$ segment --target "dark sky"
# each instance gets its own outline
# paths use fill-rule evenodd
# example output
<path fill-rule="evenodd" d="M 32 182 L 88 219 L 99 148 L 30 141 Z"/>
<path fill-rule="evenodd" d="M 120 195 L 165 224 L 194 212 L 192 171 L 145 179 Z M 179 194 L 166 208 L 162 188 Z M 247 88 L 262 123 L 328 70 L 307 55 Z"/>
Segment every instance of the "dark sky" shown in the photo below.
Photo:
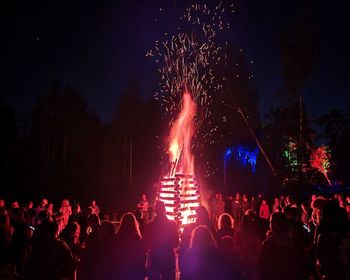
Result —
<path fill-rule="evenodd" d="M 155 40 L 162 38 L 168 24 L 175 25 L 180 13 L 192 1 L 178 0 L 115 1 L 64 0 L 28 1 L 8 0 L 1 4 L 1 63 L 0 102 L 14 106 L 20 116 L 28 115 L 40 96 L 45 95 L 50 89 L 54 81 L 59 81 L 62 86 L 70 85 L 87 98 L 91 110 L 96 111 L 105 121 L 110 118 L 118 99 L 130 80 L 135 80 L 139 83 L 143 96 L 151 96 L 157 88 L 158 77 L 155 62 L 145 56 L 145 52 L 152 48 Z M 254 83 L 261 97 L 263 111 L 274 103 L 273 96 L 281 87 L 281 67 L 279 62 L 278 47 L 279 35 L 289 27 L 300 15 L 304 0 L 238 0 L 233 2 L 236 6 L 231 25 L 230 41 L 243 48 L 248 59 L 254 61 L 251 69 L 255 78 Z M 344 109 L 350 106 L 349 87 L 350 46 L 349 31 L 350 26 L 349 7 L 346 0 L 312 1 L 311 20 L 317 31 L 321 61 L 305 88 L 305 98 L 307 107 L 311 113 L 322 113 L 332 108 Z"/>

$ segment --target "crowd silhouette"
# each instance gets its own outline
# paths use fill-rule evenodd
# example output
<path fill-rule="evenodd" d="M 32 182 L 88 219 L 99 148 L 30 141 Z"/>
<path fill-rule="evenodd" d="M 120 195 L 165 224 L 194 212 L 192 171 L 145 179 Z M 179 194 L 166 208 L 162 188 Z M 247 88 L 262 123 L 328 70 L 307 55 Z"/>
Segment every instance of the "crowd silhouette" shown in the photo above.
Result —
<path fill-rule="evenodd" d="M 205 279 L 288 280 L 300 279 L 315 280 L 341 280 L 350 279 L 350 197 L 339 195 L 327 197 L 313 195 L 309 201 L 297 202 L 290 196 L 274 197 L 271 201 L 261 195 L 249 197 L 245 194 L 225 197 L 221 194 L 215 194 L 208 208 L 201 206 L 196 209 L 197 221 L 179 228 L 177 224 L 167 218 L 165 204 L 159 200 L 149 204 L 146 195 L 141 196 L 143 203 L 137 205 L 135 211 L 123 213 L 119 220 L 115 217 L 101 220 L 102 215 L 96 201 L 92 201 L 91 205 L 82 210 L 77 202 L 72 205 L 65 198 L 56 212 L 53 204 L 44 199 L 37 205 L 30 201 L 22 207 L 16 200 L 7 206 L 4 199 L 0 199 L 0 279 L 65 279 L 69 280 L 118 279 L 207 280 Z"/>

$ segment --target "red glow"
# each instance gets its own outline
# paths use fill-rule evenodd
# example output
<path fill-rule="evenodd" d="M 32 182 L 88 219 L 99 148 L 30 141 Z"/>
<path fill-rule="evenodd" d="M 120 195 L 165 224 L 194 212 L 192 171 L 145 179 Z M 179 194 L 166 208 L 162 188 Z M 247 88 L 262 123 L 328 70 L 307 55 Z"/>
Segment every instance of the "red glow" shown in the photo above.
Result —
<path fill-rule="evenodd" d="M 196 111 L 196 106 L 188 92 L 185 92 L 183 96 L 182 106 L 182 110 L 179 115 L 177 119 L 171 128 L 170 133 L 169 139 L 170 144 L 169 149 L 169 155 L 170 161 L 172 165 L 172 169 L 170 175 L 171 178 L 177 173 L 185 174 L 190 175 L 194 175 L 194 158 L 191 152 L 191 142 L 193 134 L 193 121 Z"/>
<path fill-rule="evenodd" d="M 328 172 L 330 165 L 329 153 L 328 149 L 324 146 L 321 146 L 312 152 L 310 159 L 310 163 L 312 167 L 316 169 L 323 174 L 327 181 L 330 186 L 332 185 L 330 180 L 328 176 Z"/>
<path fill-rule="evenodd" d="M 171 165 L 171 169 L 168 176 L 162 177 L 158 198 L 165 203 L 167 217 L 175 222 L 182 228 L 183 225 L 195 222 L 196 218 L 196 209 L 199 205 L 199 193 L 194 174 L 194 157 L 191 151 L 191 142 L 194 131 L 193 125 L 194 117 L 196 113 L 196 105 L 192 99 L 190 93 L 186 91 L 183 95 L 182 105 L 182 109 L 170 130 L 169 143 L 169 158 Z"/>

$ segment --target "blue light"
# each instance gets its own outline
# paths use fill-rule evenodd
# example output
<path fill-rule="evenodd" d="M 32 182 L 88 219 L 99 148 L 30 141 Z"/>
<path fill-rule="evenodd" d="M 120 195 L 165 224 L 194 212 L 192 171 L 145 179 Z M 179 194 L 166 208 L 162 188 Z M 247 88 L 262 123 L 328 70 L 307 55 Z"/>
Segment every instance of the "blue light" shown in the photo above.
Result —
<path fill-rule="evenodd" d="M 225 155 L 224 160 L 226 165 L 228 161 L 232 156 L 233 153 L 234 155 L 236 160 L 244 167 L 250 166 L 252 172 L 256 174 L 256 167 L 257 159 L 259 152 L 258 146 L 253 148 L 242 145 L 238 145 L 236 146 L 231 147 L 233 148 L 229 148 L 225 151 Z"/>
<path fill-rule="evenodd" d="M 228 158 L 232 156 L 232 150 L 229 148 L 228 148 L 225 153 L 225 158 Z"/>

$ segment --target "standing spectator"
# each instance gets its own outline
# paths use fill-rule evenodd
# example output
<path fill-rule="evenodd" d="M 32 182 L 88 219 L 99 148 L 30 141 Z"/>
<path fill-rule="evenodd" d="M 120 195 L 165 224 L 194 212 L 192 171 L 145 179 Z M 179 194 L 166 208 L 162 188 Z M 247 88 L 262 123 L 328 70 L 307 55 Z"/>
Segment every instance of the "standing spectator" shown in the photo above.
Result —
<path fill-rule="evenodd" d="M 218 250 L 217 245 L 209 228 L 204 225 L 200 225 L 195 228 L 192 233 L 191 239 L 190 246 L 189 250 L 185 253 L 185 264 L 183 269 L 181 278 L 185 280 L 202 280 L 221 279 L 225 279 L 224 276 L 225 271 L 223 265 L 223 259 Z"/>
<path fill-rule="evenodd" d="M 92 200 L 91 205 L 92 210 L 93 208 L 93 213 L 94 213 L 99 216 L 100 214 L 100 209 L 98 205 L 97 205 L 95 200 Z"/>
<path fill-rule="evenodd" d="M 261 207 L 260 205 L 259 217 L 266 220 L 269 219 L 269 207 L 265 199 L 263 199 L 262 202 Z"/>
<path fill-rule="evenodd" d="M 51 217 L 52 216 L 54 215 L 54 207 L 53 203 L 49 203 L 47 206 L 47 210 Z"/>
<path fill-rule="evenodd" d="M 142 211 L 139 209 L 138 209 L 134 211 L 134 215 L 138 223 L 140 232 L 141 234 L 141 236 L 143 236 L 145 227 L 146 225 L 144 220 L 143 217 Z"/>
<path fill-rule="evenodd" d="M 232 217 L 232 216 L 227 213 L 222 213 L 224 214 L 220 215 L 218 222 L 218 229 L 215 234 L 216 239 L 219 243 L 219 240 L 225 236 L 229 236 L 233 238 L 235 237 L 235 231 L 236 233 L 234 226 L 234 221 Z"/>
<path fill-rule="evenodd" d="M 231 195 L 227 196 L 226 195 L 225 206 L 225 212 L 230 213 L 232 213 L 232 206 L 233 196 Z"/>
<path fill-rule="evenodd" d="M 237 192 L 234 201 L 233 199 L 232 206 L 232 215 L 237 225 L 241 224 L 240 223 L 241 216 L 242 212 L 241 202 L 240 200 L 240 196 Z"/>
<path fill-rule="evenodd" d="M 349 220 L 344 209 L 339 207 L 335 201 L 327 201 L 323 209 L 318 232 L 316 247 L 316 254 L 319 272 L 321 275 L 322 279 L 328 279 L 332 280 L 334 279 L 341 280 L 350 279 L 350 229 Z"/>
<path fill-rule="evenodd" d="M 146 275 L 146 249 L 143 242 L 138 223 L 134 215 L 130 212 L 123 215 L 118 231 L 117 236 L 117 241 L 116 245 L 117 255 L 116 261 L 117 271 L 116 279 L 124 280 L 143 280 Z"/>
<path fill-rule="evenodd" d="M 209 228 L 211 232 L 215 232 L 215 230 L 210 220 L 209 215 L 207 210 L 204 206 L 200 206 L 196 208 L 196 210 L 197 218 L 195 223 L 189 224 L 184 227 L 179 250 L 179 263 L 180 273 L 182 269 L 184 262 L 184 258 L 183 258 L 190 246 L 191 235 L 193 230 L 198 226 L 200 225 L 204 225 L 208 227 Z"/>
<path fill-rule="evenodd" d="M 247 210 L 251 209 L 250 208 L 250 206 L 247 195 L 245 194 L 243 194 L 242 199 L 241 205 L 242 207 L 242 211 L 241 215 L 245 215 Z"/>
<path fill-rule="evenodd" d="M 165 214 L 165 204 L 161 201 L 157 201 L 155 208 L 155 212 L 156 216 L 153 221 L 146 226 L 145 231 L 145 241 L 146 247 L 150 250 L 148 263 L 149 277 L 150 280 L 160 279 L 165 280 L 175 280 L 175 256 L 174 249 L 178 246 L 179 238 L 176 225 L 173 221 L 168 220 Z"/>
<path fill-rule="evenodd" d="M 0 199 L 0 210 L 6 209 L 5 208 L 5 200 L 4 199 Z"/>
<path fill-rule="evenodd" d="M 116 276 L 116 257 L 117 251 L 115 231 L 114 226 L 111 222 L 107 221 L 102 221 L 94 239 L 86 245 L 86 249 L 84 250 L 82 254 L 80 266 L 77 275 L 78 279 L 87 280 L 94 280 L 98 279 L 109 280 L 118 279 Z M 98 216 L 94 213 L 89 216 L 93 215 Z"/>
<path fill-rule="evenodd" d="M 142 211 L 142 215 L 145 222 L 145 224 L 147 224 L 149 220 L 149 203 L 146 194 L 142 194 L 140 202 L 137 204 L 137 208 L 141 210 Z"/>
<path fill-rule="evenodd" d="M 81 248 L 79 239 L 80 235 L 80 227 L 78 223 L 76 222 L 70 222 L 63 231 L 61 235 L 62 240 L 66 242 L 72 253 L 72 255 L 76 262 L 80 259 Z"/>
<path fill-rule="evenodd" d="M 76 264 L 80 261 L 80 259 L 82 248 L 80 244 L 79 238 L 80 236 L 80 227 L 78 223 L 76 222 L 70 222 L 63 231 L 61 235 L 62 240 L 66 242 L 66 243 L 70 249 L 74 260 Z M 71 280 L 75 280 L 76 278 L 76 273 L 73 273 L 70 278 Z"/>
<path fill-rule="evenodd" d="M 94 213 L 93 213 L 88 216 L 87 223 L 88 223 L 87 226 L 86 230 L 87 230 L 86 244 L 88 247 L 89 243 L 90 243 L 94 242 L 98 235 L 98 232 L 100 228 L 101 224 L 101 222 L 99 216 Z"/>
<path fill-rule="evenodd" d="M 37 215 L 42 211 L 46 210 L 48 204 L 48 200 L 45 198 L 43 198 L 38 206 L 36 207 Z"/>
<path fill-rule="evenodd" d="M 14 269 L 12 264 L 11 243 L 12 236 L 13 232 L 13 228 L 11 226 L 10 222 L 10 218 L 7 211 L 3 208 L 0 208 L 0 276 L 4 277 L 6 275 L 13 273 Z"/>
<path fill-rule="evenodd" d="M 27 256 L 29 243 L 29 238 L 28 229 L 23 211 L 19 208 L 13 208 L 12 211 L 12 225 L 14 229 L 11 248 L 16 268 L 16 272 L 21 275 L 22 275 L 25 264 L 27 260 Z"/>
<path fill-rule="evenodd" d="M 279 197 L 281 198 L 279 199 L 281 208 L 283 209 L 286 205 L 286 201 L 284 196 L 283 195 Z"/>
<path fill-rule="evenodd" d="M 219 227 L 218 226 L 218 220 L 219 216 L 225 212 L 225 202 L 223 199 L 223 198 L 222 194 L 218 193 L 215 196 L 215 197 L 212 202 L 212 222 L 215 228 Z"/>
<path fill-rule="evenodd" d="M 53 221 L 47 221 L 42 224 L 42 233 L 40 237 L 34 245 L 27 264 L 26 267 L 25 279 L 32 280 L 45 280 L 49 279 L 56 280 L 68 279 L 75 272 L 75 263 L 69 248 L 66 243 L 57 238 L 58 230 L 58 224 Z"/>
<path fill-rule="evenodd" d="M 278 280 L 282 279 L 291 280 L 296 280 L 303 279 L 302 267 L 303 257 L 293 242 L 288 231 L 288 221 L 283 213 L 272 213 L 270 225 L 271 229 L 270 237 L 265 240 L 262 245 L 260 261 L 260 280 Z"/>
<path fill-rule="evenodd" d="M 237 232 L 235 241 L 237 248 L 238 253 L 241 261 L 241 266 L 242 270 L 245 275 L 245 279 L 250 280 L 259 280 L 258 269 L 262 239 L 256 223 L 256 218 L 253 214 L 255 213 L 250 213 L 243 216 L 242 221 L 241 228 Z"/>
<path fill-rule="evenodd" d="M 273 213 L 277 212 L 281 212 L 281 205 L 279 200 L 276 196 L 276 198 L 274 198 L 273 208 L 272 211 Z"/>
<path fill-rule="evenodd" d="M 257 202 L 257 208 L 258 206 L 257 211 L 258 209 L 257 214 L 260 210 L 260 207 L 262 203 L 263 197 L 261 193 L 259 195 L 258 193 Z"/>
<path fill-rule="evenodd" d="M 218 216 L 218 207 L 219 197 L 219 193 L 216 193 L 212 200 L 211 207 L 211 219 L 214 226 L 216 227 L 218 218 L 219 214 Z"/>
<path fill-rule="evenodd" d="M 258 205 L 258 201 L 256 200 L 254 196 L 251 197 L 250 205 L 250 209 L 251 209 L 257 213 L 259 212 L 259 208 L 260 206 Z M 244 215 L 246 214 L 245 212 Z"/>
<path fill-rule="evenodd" d="M 74 203 L 72 207 L 72 213 L 69 217 L 69 223 L 76 222 L 78 222 L 81 214 L 81 210 L 80 205 L 79 203 Z"/>

